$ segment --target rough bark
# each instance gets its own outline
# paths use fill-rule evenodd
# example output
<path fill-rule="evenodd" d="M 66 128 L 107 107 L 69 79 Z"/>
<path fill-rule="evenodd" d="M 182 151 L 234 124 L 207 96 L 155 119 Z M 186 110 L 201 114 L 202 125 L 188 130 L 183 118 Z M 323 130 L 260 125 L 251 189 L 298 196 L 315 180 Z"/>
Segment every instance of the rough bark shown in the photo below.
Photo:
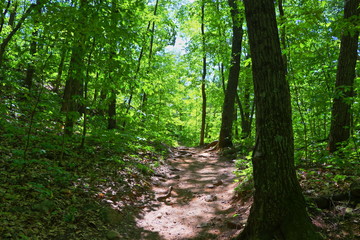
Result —
<path fill-rule="evenodd" d="M 243 31 L 242 28 L 243 19 L 240 13 L 238 4 L 240 4 L 235 0 L 228 0 L 228 3 L 231 9 L 231 13 L 233 24 L 232 28 L 233 30 L 232 47 L 231 64 L 229 72 L 229 76 L 227 85 L 225 93 L 222 115 L 222 122 L 220 131 L 219 142 L 218 148 L 232 147 L 232 129 L 234 118 L 234 105 L 237 94 L 237 90 L 240 71 L 240 65 L 241 47 Z"/>
<path fill-rule="evenodd" d="M 305 209 L 305 201 L 302 195 L 300 186 L 297 180 L 294 165 L 294 147 L 291 114 L 291 107 L 289 86 L 285 77 L 285 68 L 280 48 L 280 43 L 276 21 L 274 1 L 270 0 L 244 0 L 245 5 L 252 62 L 256 112 L 256 142 L 252 159 L 255 191 L 254 201 L 246 227 L 237 239 L 245 240 L 250 239 L 270 240 L 274 239 L 293 240 L 312 240 L 321 238 L 316 232 Z"/>
<path fill-rule="evenodd" d="M 337 151 L 340 143 L 344 143 L 349 139 L 350 135 L 351 109 L 352 101 L 351 99 L 355 93 L 353 89 L 356 70 L 357 53 L 359 32 L 357 31 L 351 31 L 351 29 L 346 29 L 343 33 L 341 40 L 340 53 L 338 60 L 335 89 L 335 96 L 333 100 L 332 117 L 329 139 L 329 151 L 332 153 Z M 359 16 L 359 0 L 346 0 L 344 7 L 344 17 L 345 21 L 352 21 L 348 19 Z"/>

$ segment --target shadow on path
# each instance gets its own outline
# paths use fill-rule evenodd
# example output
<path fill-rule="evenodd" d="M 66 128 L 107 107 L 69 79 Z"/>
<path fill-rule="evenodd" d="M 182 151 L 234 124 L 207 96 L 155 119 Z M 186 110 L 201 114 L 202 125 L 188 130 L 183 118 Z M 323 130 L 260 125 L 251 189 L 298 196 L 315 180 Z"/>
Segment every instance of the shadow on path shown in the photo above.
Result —
<path fill-rule="evenodd" d="M 235 213 L 231 203 L 234 193 L 234 189 L 236 185 L 234 182 L 235 177 L 233 173 L 234 169 L 233 163 L 220 160 L 216 152 L 193 148 L 178 148 L 167 162 L 169 166 L 160 168 L 153 180 L 153 190 L 156 196 L 168 196 L 162 201 L 153 200 L 151 204 L 143 209 L 143 211 L 136 215 L 136 227 L 133 231 L 140 230 L 139 234 L 137 239 L 162 239 L 166 240 L 199 239 L 228 239 L 239 231 L 227 227 L 226 220 Z M 171 194 L 168 194 L 170 185 L 172 188 Z"/>

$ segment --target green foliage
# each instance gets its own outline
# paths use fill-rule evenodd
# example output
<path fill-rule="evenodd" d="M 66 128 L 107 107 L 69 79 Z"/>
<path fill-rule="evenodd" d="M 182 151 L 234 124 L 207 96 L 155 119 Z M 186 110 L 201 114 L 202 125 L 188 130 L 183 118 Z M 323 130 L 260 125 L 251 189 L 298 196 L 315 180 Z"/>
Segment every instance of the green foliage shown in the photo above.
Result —
<path fill-rule="evenodd" d="M 147 186 L 147 178 L 168 154 L 170 146 L 186 145 L 193 146 L 198 144 L 201 119 L 201 94 L 200 87 L 202 60 L 200 26 L 200 1 L 160 1 L 156 14 L 154 10 L 155 1 L 108 0 L 104 1 L 45 1 L 41 11 L 33 11 L 7 45 L 0 66 L 0 193 L 6 201 L 0 203 L 0 236 L 10 239 L 59 238 L 67 234 L 57 235 L 55 225 L 76 233 L 75 227 L 86 214 L 86 200 L 102 199 L 135 200 L 128 197 Z M 351 33 L 357 30 L 356 19 L 342 20 L 342 1 L 291 0 L 284 3 L 285 19 L 279 22 L 286 30 L 286 38 L 287 74 L 292 96 L 295 161 L 301 175 L 302 171 L 312 177 L 314 186 L 319 183 L 319 175 L 340 185 L 360 173 L 357 166 L 360 156 L 360 107 L 358 94 L 348 100 L 352 102 L 352 137 L 332 156 L 326 150 L 330 124 L 332 98 L 340 93 L 334 89 L 341 34 L 345 29 Z M 230 10 L 226 1 L 205 1 L 206 54 L 208 72 L 206 82 L 207 96 L 206 143 L 218 139 L 224 95 L 223 88 L 229 73 L 230 62 L 231 24 Z M 237 117 L 233 135 L 237 153 L 243 158 L 236 161 L 236 175 L 240 184 L 237 190 L 250 194 L 253 186 L 252 179 L 251 153 L 254 142 L 254 126 L 250 137 L 241 140 L 241 111 L 237 105 Z M 248 39 L 244 33 L 241 69 L 238 91 L 244 114 L 249 118 L 254 102 Z M 74 72 L 78 73 L 81 92 L 73 97 L 80 106 L 69 113 L 62 111 L 65 86 Z M 9 13 L 1 15 L 0 45 L 13 29 Z M 13 24 L 18 23 L 25 10 L 35 1 L 10 1 L 9 11 L 19 4 Z M 109 116 L 108 111 L 114 94 L 116 102 L 116 129 L 107 130 Z M 74 135 L 64 136 L 65 120 L 74 114 Z M 35 70 L 30 88 L 26 85 L 25 80 L 32 66 Z M 85 49 L 83 58 L 72 56 L 76 47 Z M 96 231 L 90 230 L 87 236 L 103 239 Z M 99 216 L 96 203 L 90 210 L 95 217 Z M 360 81 L 356 77 L 354 89 L 358 92 Z M 308 168 L 325 168 L 322 174 Z M 80 68 L 72 70 L 74 60 Z M 3 13 L 7 4 L 1 3 Z M 110 187 L 116 194 L 106 192 Z M 37 51 L 30 50 L 35 43 Z"/>
<path fill-rule="evenodd" d="M 236 191 L 245 196 L 249 196 L 253 191 L 253 186 L 254 188 L 253 181 L 253 177 L 252 172 L 253 174 L 253 169 L 251 161 L 251 154 L 241 159 L 237 159 L 235 162 L 235 165 L 237 169 L 235 172 L 236 177 L 236 181 L 239 182 L 238 186 L 236 187 Z"/>

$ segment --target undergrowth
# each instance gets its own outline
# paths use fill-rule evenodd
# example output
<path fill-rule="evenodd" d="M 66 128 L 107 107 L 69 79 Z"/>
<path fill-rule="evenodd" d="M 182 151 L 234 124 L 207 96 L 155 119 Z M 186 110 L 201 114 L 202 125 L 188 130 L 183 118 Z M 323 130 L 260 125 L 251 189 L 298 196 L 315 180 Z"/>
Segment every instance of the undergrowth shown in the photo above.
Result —
<path fill-rule="evenodd" d="M 89 132 L 86 137 L 86 143 L 83 148 L 78 147 L 81 140 L 81 134 L 77 133 L 70 137 L 63 136 L 62 129 L 58 127 L 58 123 L 38 122 L 33 126 L 32 132 L 27 131 L 28 122 L 19 120 L 14 116 L 1 119 L 0 140 L 0 235 L 3 239 L 103 239 L 110 228 L 111 223 L 106 214 L 108 208 L 116 209 L 120 212 L 128 205 L 141 204 L 140 198 L 150 185 L 148 180 L 153 171 L 153 166 L 157 166 L 161 160 L 165 158 L 170 148 L 162 143 L 165 139 L 158 139 L 151 135 L 141 131 L 141 137 L 135 132 L 123 132 L 118 130 L 97 132 Z"/>

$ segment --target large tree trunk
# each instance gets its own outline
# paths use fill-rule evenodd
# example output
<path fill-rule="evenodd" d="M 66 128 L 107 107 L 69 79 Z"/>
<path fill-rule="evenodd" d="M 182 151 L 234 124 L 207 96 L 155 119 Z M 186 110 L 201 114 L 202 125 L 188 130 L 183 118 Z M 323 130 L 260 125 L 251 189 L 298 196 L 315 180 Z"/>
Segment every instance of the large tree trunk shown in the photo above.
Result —
<path fill-rule="evenodd" d="M 329 140 L 329 151 L 332 153 L 338 149 L 340 143 L 348 140 L 350 136 L 350 130 L 351 108 L 352 102 L 351 97 L 353 97 L 354 92 L 353 87 L 354 83 L 357 57 L 359 31 L 351 31 L 351 29 L 346 29 L 343 34 L 341 40 L 340 53 L 338 61 L 335 89 L 335 96 L 333 102 L 331 126 Z M 344 8 L 344 18 L 348 19 L 355 16 L 359 16 L 359 0 L 346 0 Z"/>
<path fill-rule="evenodd" d="M 205 1 L 202 1 L 201 10 L 201 28 L 202 40 L 202 44 L 203 52 L 202 50 L 203 56 L 203 68 L 201 85 L 202 101 L 202 117 L 200 135 L 200 146 L 204 145 L 205 134 L 206 118 L 206 112 L 207 114 L 206 107 L 207 103 L 206 92 L 206 76 L 207 70 L 206 66 L 207 62 L 206 54 L 206 50 L 205 43 L 206 45 L 205 30 L 205 24 L 204 20 L 205 14 Z"/>
<path fill-rule="evenodd" d="M 291 107 L 289 86 L 285 77 L 285 69 L 281 52 L 275 13 L 274 0 L 244 0 L 252 60 L 253 76 L 256 110 L 256 142 L 252 159 L 255 191 L 254 201 L 246 227 L 238 238 L 243 240 L 252 239 L 270 240 L 274 239 L 291 240 L 305 240 L 321 239 L 321 237 L 317 234 L 305 209 L 305 201 L 302 195 L 300 186 L 297 180 L 294 165 L 294 147 L 291 114 Z"/>
<path fill-rule="evenodd" d="M 232 129 L 234 117 L 234 105 L 237 94 L 237 90 L 240 71 L 240 65 L 241 47 L 243 31 L 242 28 L 243 18 L 240 17 L 238 2 L 235 0 L 228 0 L 229 5 L 231 9 L 231 14 L 233 22 L 233 27 L 232 50 L 231 63 L 228 82 L 226 88 L 222 114 L 222 122 L 221 126 L 218 146 L 219 148 L 230 147 L 232 146 Z"/>

